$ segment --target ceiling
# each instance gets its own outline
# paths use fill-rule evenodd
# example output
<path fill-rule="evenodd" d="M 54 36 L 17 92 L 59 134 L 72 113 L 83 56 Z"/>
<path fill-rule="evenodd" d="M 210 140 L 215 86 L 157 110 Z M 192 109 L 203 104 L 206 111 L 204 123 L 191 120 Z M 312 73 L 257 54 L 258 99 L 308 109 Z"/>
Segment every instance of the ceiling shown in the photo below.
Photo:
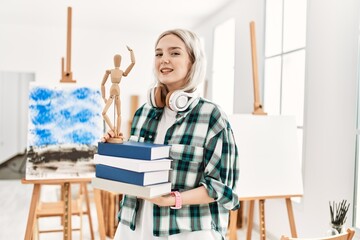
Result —
<path fill-rule="evenodd" d="M 210 16 L 214 14 L 226 5 L 233 0 L 126 0 L 102 0 L 104 1 L 91 0 L 0 0 L 0 24 L 27 24 L 45 26 L 66 26 L 67 7 L 71 5 L 73 14 L 73 27 L 103 28 L 107 29 L 116 28 L 137 31 L 157 30 L 175 27 L 193 28 L 198 24 L 204 21 Z"/>

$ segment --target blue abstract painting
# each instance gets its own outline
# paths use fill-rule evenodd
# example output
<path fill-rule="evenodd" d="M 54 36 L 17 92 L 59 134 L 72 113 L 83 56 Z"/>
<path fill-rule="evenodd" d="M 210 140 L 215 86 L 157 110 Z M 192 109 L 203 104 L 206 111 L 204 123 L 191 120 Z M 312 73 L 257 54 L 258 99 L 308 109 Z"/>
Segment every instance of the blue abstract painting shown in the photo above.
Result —
<path fill-rule="evenodd" d="M 28 158 L 26 176 L 27 179 L 40 179 L 44 178 L 49 179 L 85 177 L 93 177 L 95 169 L 92 161 L 94 153 L 97 151 L 97 143 L 101 136 L 103 131 L 103 122 L 101 114 L 102 109 L 100 91 L 94 88 L 64 85 L 54 87 L 40 86 L 35 84 L 30 86 L 29 99 Z"/>

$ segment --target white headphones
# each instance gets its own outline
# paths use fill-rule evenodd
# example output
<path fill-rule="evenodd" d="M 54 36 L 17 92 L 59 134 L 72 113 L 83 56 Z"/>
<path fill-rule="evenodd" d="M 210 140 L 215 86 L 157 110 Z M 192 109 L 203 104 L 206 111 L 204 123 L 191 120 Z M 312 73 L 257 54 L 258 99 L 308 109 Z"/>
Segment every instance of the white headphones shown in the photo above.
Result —
<path fill-rule="evenodd" d="M 166 106 L 170 108 L 172 110 L 177 112 L 184 111 L 197 99 L 198 99 L 198 94 L 196 93 L 191 93 L 185 92 L 181 90 L 177 90 L 168 92 L 166 91 L 165 87 L 160 85 L 160 86 L 149 89 L 148 94 L 148 103 L 152 106 L 158 108 L 162 108 Z"/>

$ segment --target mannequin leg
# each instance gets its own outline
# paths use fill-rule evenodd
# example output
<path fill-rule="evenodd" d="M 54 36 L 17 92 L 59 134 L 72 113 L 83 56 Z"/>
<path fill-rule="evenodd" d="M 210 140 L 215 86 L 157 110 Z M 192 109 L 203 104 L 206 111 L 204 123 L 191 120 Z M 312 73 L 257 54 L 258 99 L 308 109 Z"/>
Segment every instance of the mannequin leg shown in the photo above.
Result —
<path fill-rule="evenodd" d="M 116 96 L 115 101 L 116 111 L 117 117 L 116 132 L 115 131 L 116 135 L 117 136 L 122 136 L 120 129 L 121 129 L 121 102 L 119 96 Z"/>
<path fill-rule="evenodd" d="M 104 119 L 106 123 L 110 128 L 112 130 L 115 132 L 115 130 L 113 124 L 112 124 L 110 119 L 107 115 L 107 112 L 109 108 L 113 102 L 114 98 L 115 97 L 111 96 L 110 97 L 107 101 L 105 106 L 102 112 L 103 119 Z"/>

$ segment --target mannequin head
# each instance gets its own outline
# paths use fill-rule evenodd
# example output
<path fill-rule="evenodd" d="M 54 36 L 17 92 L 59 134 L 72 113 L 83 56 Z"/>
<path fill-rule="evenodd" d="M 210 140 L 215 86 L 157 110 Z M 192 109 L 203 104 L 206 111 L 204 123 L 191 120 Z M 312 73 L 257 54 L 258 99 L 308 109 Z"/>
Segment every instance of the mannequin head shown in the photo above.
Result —
<path fill-rule="evenodd" d="M 121 64 L 121 55 L 118 55 L 118 54 L 114 56 L 114 66 L 117 68 L 119 68 Z"/>

